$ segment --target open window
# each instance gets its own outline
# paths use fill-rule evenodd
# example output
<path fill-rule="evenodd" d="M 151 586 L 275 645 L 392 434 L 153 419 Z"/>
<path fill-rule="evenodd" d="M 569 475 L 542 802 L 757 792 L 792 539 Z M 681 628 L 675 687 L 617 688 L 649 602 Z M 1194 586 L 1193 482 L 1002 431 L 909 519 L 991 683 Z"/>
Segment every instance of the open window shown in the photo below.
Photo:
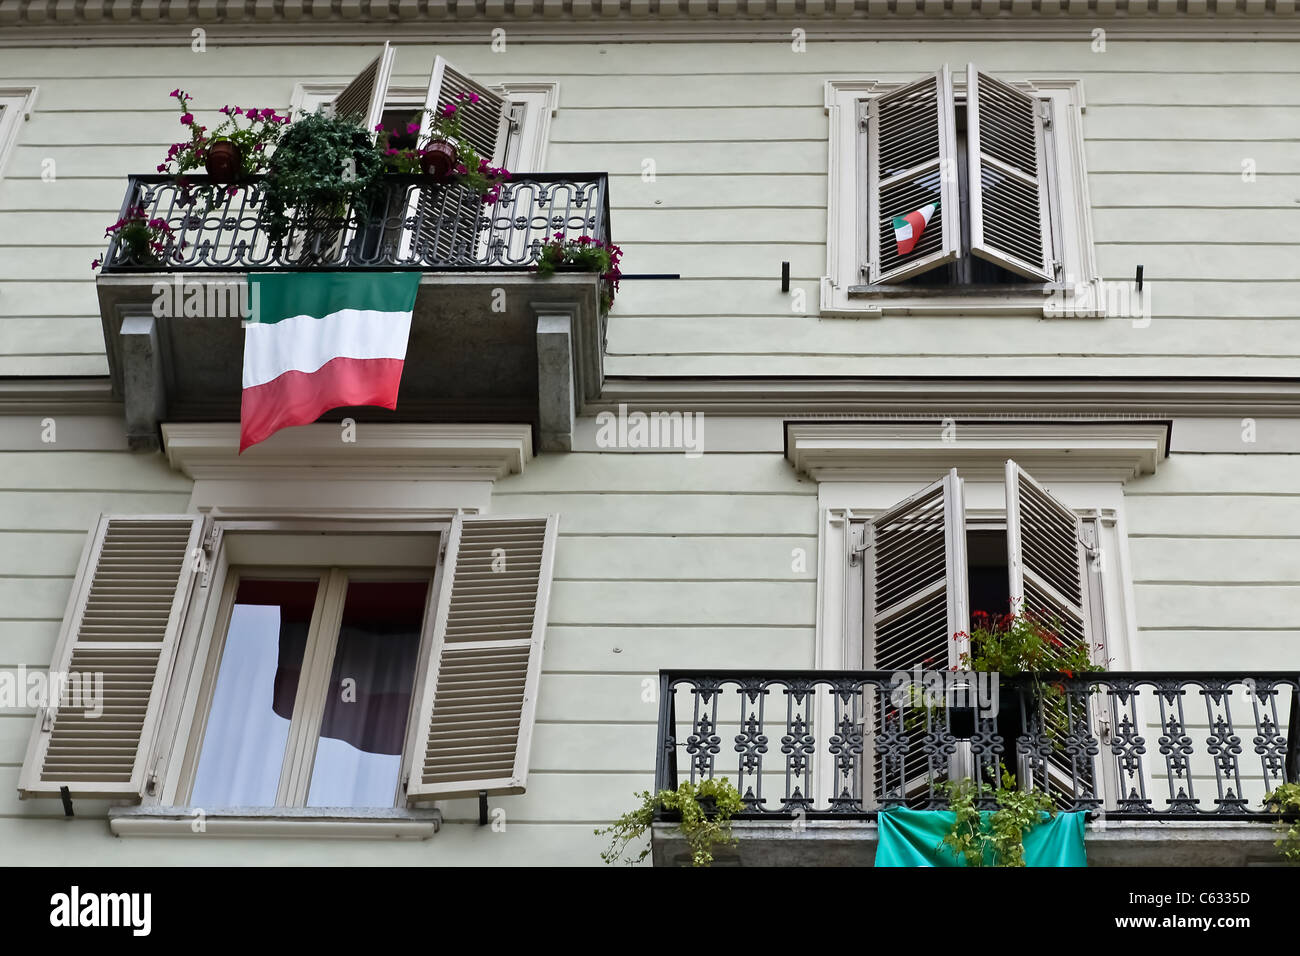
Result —
<path fill-rule="evenodd" d="M 50 671 L 97 677 L 100 698 L 60 700 L 38 714 L 20 780 L 21 797 L 109 798 L 158 801 L 173 763 L 178 769 L 166 797 L 188 807 L 410 807 L 454 795 L 524 792 L 538 688 L 558 518 L 456 515 L 442 531 L 401 534 L 391 528 L 294 537 L 271 531 L 227 531 L 196 516 L 103 516 L 88 540 Z M 314 552 L 317 565 L 297 561 Z M 197 586 L 206 574 L 213 588 Z"/>
<path fill-rule="evenodd" d="M 1051 622 L 1063 641 L 1095 651 L 1101 611 L 1100 578 L 1089 568 L 1088 553 L 1096 544 L 1096 530 L 1012 461 L 1005 462 L 1005 511 L 1001 517 L 966 518 L 962 480 L 956 471 L 866 522 L 863 538 L 864 662 L 867 669 L 910 672 L 954 669 L 969 646 L 970 619 L 976 612 L 993 615 L 1015 608 Z M 933 780 L 971 773 L 972 760 L 963 742 L 949 761 L 921 748 L 934 716 L 919 706 L 869 716 L 868 733 L 902 733 L 917 743 L 888 767 L 877 755 L 873 783 L 876 799 L 927 796 Z M 1006 746 L 1007 761 L 1021 780 L 1065 797 L 1077 781 L 1092 788 L 1094 768 L 1088 758 L 1056 747 L 1040 759 L 1012 761 L 1017 739 L 1026 731 L 1026 714 L 1006 708 L 997 716 L 997 731 Z M 1085 699 L 1054 698 L 1042 700 L 1040 717 L 1049 738 L 1061 737 L 1078 722 L 1096 723 Z M 1097 653 L 1089 654 L 1099 664 L 1105 660 Z"/>
<path fill-rule="evenodd" d="M 1018 78 L 991 74 L 971 64 L 954 76 L 946 69 L 903 83 L 862 80 L 828 80 L 826 104 L 831 123 L 826 275 L 821 288 L 823 313 L 988 313 L 1096 314 L 1094 294 L 1100 283 L 1092 243 L 1082 132 L 1083 90 L 1079 80 Z"/>

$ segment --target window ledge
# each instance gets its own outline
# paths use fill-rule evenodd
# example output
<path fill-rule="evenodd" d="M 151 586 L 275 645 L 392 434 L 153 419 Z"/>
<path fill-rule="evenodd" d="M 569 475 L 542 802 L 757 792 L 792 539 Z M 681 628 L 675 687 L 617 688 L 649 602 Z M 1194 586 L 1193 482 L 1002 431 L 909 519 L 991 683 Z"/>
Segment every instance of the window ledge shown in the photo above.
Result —
<path fill-rule="evenodd" d="M 442 820 L 441 811 L 397 808 L 267 808 L 239 807 L 211 810 L 183 807 L 147 806 L 109 809 L 109 829 L 118 837 L 199 836 L 369 839 L 428 839 L 439 831 Z"/>

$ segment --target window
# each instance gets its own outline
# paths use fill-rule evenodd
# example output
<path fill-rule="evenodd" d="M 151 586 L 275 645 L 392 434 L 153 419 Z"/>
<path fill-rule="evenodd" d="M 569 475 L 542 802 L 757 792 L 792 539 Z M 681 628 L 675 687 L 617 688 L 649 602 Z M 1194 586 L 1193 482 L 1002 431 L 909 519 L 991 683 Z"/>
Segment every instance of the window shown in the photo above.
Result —
<path fill-rule="evenodd" d="M 0 177 L 4 173 L 8 159 L 17 140 L 23 122 L 30 118 L 36 95 L 36 87 L 22 88 L 0 87 Z"/>
<path fill-rule="evenodd" d="M 123 799 L 196 807 L 371 808 L 419 806 L 443 797 L 524 792 L 557 527 L 557 517 L 457 516 L 433 529 L 425 522 L 350 522 L 345 530 L 326 524 L 191 516 L 103 516 L 88 539 L 50 670 L 58 673 L 103 675 L 102 714 L 60 705 L 38 715 L 20 781 L 20 795 Z"/>
<path fill-rule="evenodd" d="M 488 87 L 440 56 L 436 56 L 427 87 L 392 85 L 390 81 L 396 50 L 386 43 L 380 53 L 348 85 L 298 83 L 292 96 L 291 112 L 312 111 L 327 105 L 366 119 L 370 128 L 382 121 L 387 128 L 409 122 L 413 115 L 445 103 L 458 91 L 479 93 L 482 102 L 474 122 L 466 124 L 472 131 L 475 148 L 486 158 L 515 172 L 539 172 L 544 170 L 550 120 L 556 108 L 558 85 L 553 82 L 511 82 Z"/>
<path fill-rule="evenodd" d="M 830 202 L 828 226 L 828 273 L 821 284 L 823 313 L 878 314 L 891 310 L 919 312 L 1051 312 L 1082 285 L 1098 282 L 1093 256 L 1082 155 L 1081 88 L 1075 81 L 1017 81 L 970 66 L 957 78 L 947 68 L 904 85 L 832 80 L 827 87 L 827 110 L 831 120 Z"/>
<path fill-rule="evenodd" d="M 959 667 L 962 654 L 970 650 L 969 629 L 973 610 L 997 615 L 1011 608 L 1054 621 L 1063 641 L 1088 649 L 1093 660 L 1105 664 L 1105 622 L 1101 615 L 1101 582 L 1090 556 L 1096 553 L 1096 519 L 1083 520 L 1013 462 L 1006 461 L 1006 507 L 1002 516 L 967 521 L 963 482 L 956 470 L 881 514 L 861 521 L 852 533 L 862 575 L 862 656 L 867 669 L 901 672 L 944 670 Z M 930 759 L 919 746 L 903 759 L 902 780 L 913 781 L 919 791 L 928 787 L 924 774 Z M 1073 766 L 1061 753 L 1046 756 L 1049 793 L 1054 782 L 1068 789 Z M 1024 732 L 1020 712 L 1007 709 L 997 715 L 998 732 L 1005 741 L 1014 741 Z M 963 743 L 954 757 L 956 775 L 968 775 L 969 756 Z M 874 714 L 870 732 L 881 733 L 881 715 Z M 875 768 L 876 780 L 883 780 L 881 768 Z M 914 728 L 919 742 L 924 727 Z M 1048 700 L 1044 707 L 1062 706 Z M 1023 780 L 1028 770 L 1016 771 Z"/>
<path fill-rule="evenodd" d="M 232 571 L 232 598 L 217 663 L 210 670 L 215 678 L 188 804 L 205 807 L 251 806 L 392 807 L 400 801 L 401 763 L 431 580 L 427 577 L 392 577 L 371 572 L 333 570 L 297 579 Z"/>

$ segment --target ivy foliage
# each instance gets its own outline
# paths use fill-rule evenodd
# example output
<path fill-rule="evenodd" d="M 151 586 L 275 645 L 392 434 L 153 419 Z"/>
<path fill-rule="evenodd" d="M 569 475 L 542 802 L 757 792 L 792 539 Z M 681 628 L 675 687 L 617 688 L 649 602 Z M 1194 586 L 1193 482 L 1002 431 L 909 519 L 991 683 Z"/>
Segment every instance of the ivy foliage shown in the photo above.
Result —
<path fill-rule="evenodd" d="M 637 853 L 629 852 L 629 845 L 641 839 L 651 826 L 658 810 L 680 813 L 679 829 L 687 841 L 694 866 L 710 866 L 713 860 L 713 847 L 718 844 L 734 845 L 736 841 L 731 834 L 731 817 L 745 809 L 743 799 L 727 777 L 702 780 L 697 784 L 683 782 L 676 791 L 665 789 L 653 795 L 648 791 L 637 793 L 641 805 L 622 816 L 610 826 L 594 831 L 597 836 L 610 836 L 610 846 L 600 854 L 605 863 L 612 864 L 624 859 L 629 865 L 641 862 L 652 851 L 649 843 Z"/>
<path fill-rule="evenodd" d="M 963 858 L 967 866 L 1025 867 L 1023 836 L 1046 816 L 1055 817 L 1056 809 L 1049 795 L 1036 789 L 1022 790 L 1017 787 L 1015 777 L 1003 765 L 1000 786 L 995 789 L 988 783 L 968 778 L 940 785 L 948 793 L 950 810 L 957 818 L 940 846 L 946 845 Z M 991 794 L 998 809 L 985 818 L 981 816 L 980 805 Z"/>
<path fill-rule="evenodd" d="M 1283 783 L 1264 797 L 1264 804 L 1270 810 L 1280 814 L 1295 815 L 1291 822 L 1281 821 L 1283 834 L 1275 843 L 1283 858 L 1292 864 L 1300 864 L 1300 783 Z"/>
<path fill-rule="evenodd" d="M 285 130 L 269 163 L 263 186 L 261 218 L 271 240 L 277 242 L 283 239 L 292 224 L 291 212 L 342 219 L 351 207 L 363 223 L 383 197 L 385 164 L 369 133 L 355 120 L 317 113 L 303 116 Z"/>

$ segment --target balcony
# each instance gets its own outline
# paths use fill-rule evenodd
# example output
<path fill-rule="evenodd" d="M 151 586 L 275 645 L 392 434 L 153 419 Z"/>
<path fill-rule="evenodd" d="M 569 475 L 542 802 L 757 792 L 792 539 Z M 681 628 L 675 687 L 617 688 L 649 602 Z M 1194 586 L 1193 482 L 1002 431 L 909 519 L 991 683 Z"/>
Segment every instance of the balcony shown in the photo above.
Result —
<path fill-rule="evenodd" d="M 718 865 L 872 865 L 875 849 L 875 814 L 882 808 L 948 809 L 939 783 L 964 776 L 993 782 L 1000 762 L 1051 796 L 1058 809 L 1090 813 L 1087 849 L 1090 865 L 1222 865 L 1278 862 L 1274 814 L 1264 808 L 1262 796 L 1278 784 L 1300 780 L 1300 676 L 1281 673 L 1095 673 L 1085 677 L 1043 676 L 1057 690 L 1044 697 L 1029 678 L 1001 678 L 991 696 L 999 706 L 911 706 L 896 693 L 900 678 L 893 672 L 845 671 L 740 672 L 662 671 L 655 789 L 675 789 L 682 781 L 727 776 L 747 804 L 732 826 L 739 846 L 717 852 Z M 653 855 L 656 865 L 675 865 L 690 858 L 674 822 L 667 818 L 654 824 Z"/>
<path fill-rule="evenodd" d="M 531 423 L 538 448 L 567 449 L 575 416 L 601 388 L 605 331 L 600 277 L 588 271 L 563 271 L 543 280 L 534 271 L 542 243 L 555 232 L 611 240 L 606 174 L 528 174 L 507 182 L 496 205 L 484 206 L 472 194 L 418 175 L 391 175 L 377 209 L 340 211 L 337 216 L 299 214 L 287 235 L 274 242 L 260 221 L 260 184 L 239 185 L 213 209 L 187 204 L 171 176 L 130 176 L 121 210 L 141 206 L 149 219 L 163 218 L 174 231 L 174 244 L 163 262 L 138 261 L 115 239 L 108 245 L 97 287 L 113 386 L 125 404 L 129 438 L 135 447 L 156 447 L 161 421 L 238 421 L 242 359 L 241 297 L 248 272 L 286 270 L 420 270 L 423 274 L 414 311 L 405 372 L 396 413 L 380 409 L 339 410 L 326 418 L 352 417 L 359 421 Z"/>

